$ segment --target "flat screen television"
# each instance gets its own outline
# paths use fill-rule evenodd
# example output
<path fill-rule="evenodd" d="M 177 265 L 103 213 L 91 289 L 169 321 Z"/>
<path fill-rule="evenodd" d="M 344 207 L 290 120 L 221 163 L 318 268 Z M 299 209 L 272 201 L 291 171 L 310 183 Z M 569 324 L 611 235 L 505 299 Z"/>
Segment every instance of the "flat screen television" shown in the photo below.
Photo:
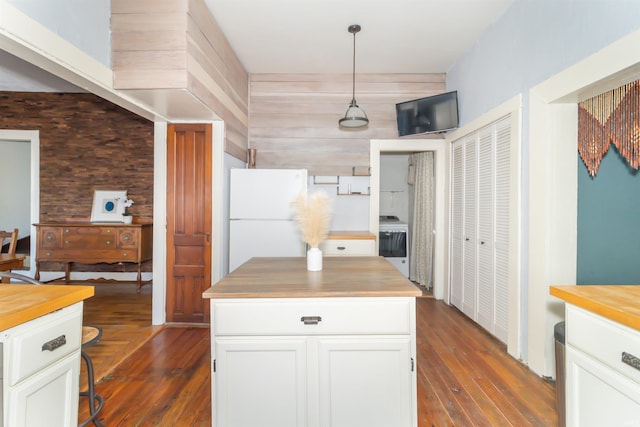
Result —
<path fill-rule="evenodd" d="M 457 128 L 459 123 L 457 99 L 457 90 L 437 95 L 399 103 L 396 104 L 397 124 L 399 136 L 441 132 Z"/>

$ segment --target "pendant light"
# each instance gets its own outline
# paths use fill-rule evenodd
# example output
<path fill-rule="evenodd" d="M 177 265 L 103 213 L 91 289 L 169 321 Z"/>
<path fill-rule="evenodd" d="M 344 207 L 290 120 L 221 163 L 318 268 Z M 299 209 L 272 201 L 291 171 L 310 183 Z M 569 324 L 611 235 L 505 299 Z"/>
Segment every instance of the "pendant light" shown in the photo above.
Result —
<path fill-rule="evenodd" d="M 355 98 L 355 41 L 356 35 L 361 29 L 360 25 L 352 25 L 348 27 L 349 33 L 352 33 L 354 37 L 353 58 L 353 86 L 352 99 L 350 104 L 346 111 L 345 116 L 339 120 L 339 124 L 341 127 L 354 128 L 365 126 L 369 123 L 366 113 L 357 105 Z"/>

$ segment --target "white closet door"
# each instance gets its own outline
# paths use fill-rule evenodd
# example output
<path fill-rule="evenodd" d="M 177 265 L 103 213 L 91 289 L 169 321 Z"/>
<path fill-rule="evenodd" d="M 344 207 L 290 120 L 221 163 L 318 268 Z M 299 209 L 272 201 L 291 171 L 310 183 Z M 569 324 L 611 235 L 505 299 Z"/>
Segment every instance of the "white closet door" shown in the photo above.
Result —
<path fill-rule="evenodd" d="M 465 140 L 465 148 L 464 152 L 465 162 L 464 185 L 464 214 L 463 218 L 464 230 L 464 251 L 463 296 L 462 312 L 473 319 L 477 321 L 476 310 L 477 284 L 476 272 L 477 260 L 477 183 L 477 134 Z"/>
<path fill-rule="evenodd" d="M 462 310 L 463 288 L 464 241 L 463 231 L 464 205 L 464 140 L 459 140 L 454 142 L 452 146 L 451 177 L 451 269 L 450 273 L 451 287 L 451 303 Z"/>
<path fill-rule="evenodd" d="M 478 246 L 477 276 L 478 280 L 477 321 L 480 325 L 493 334 L 494 330 L 494 205 L 494 126 L 489 126 L 479 131 L 478 149 Z"/>
<path fill-rule="evenodd" d="M 509 221 L 510 215 L 510 162 L 511 125 L 509 116 L 496 123 L 495 154 L 495 317 L 494 334 L 497 338 L 506 343 L 508 338 L 508 298 L 509 276 L 509 245 L 510 237 L 509 233 L 510 225 Z"/>

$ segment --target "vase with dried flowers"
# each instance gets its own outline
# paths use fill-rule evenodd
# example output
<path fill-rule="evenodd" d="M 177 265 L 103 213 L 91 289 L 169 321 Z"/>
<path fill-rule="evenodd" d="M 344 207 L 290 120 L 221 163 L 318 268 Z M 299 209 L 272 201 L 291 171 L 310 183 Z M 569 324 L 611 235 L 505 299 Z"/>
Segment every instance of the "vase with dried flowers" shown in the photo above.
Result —
<path fill-rule="evenodd" d="M 131 206 L 133 206 L 134 202 L 134 201 L 128 198 L 123 198 L 125 199 L 121 199 L 121 202 L 124 207 L 124 211 L 122 215 L 123 219 L 123 223 L 127 224 L 131 224 L 132 222 L 132 215 L 130 211 Z"/>
<path fill-rule="evenodd" d="M 322 252 L 319 248 L 320 243 L 325 240 L 328 234 L 330 225 L 332 205 L 332 201 L 329 197 L 326 192 L 320 191 L 310 194 L 302 193 L 297 196 L 292 203 L 295 214 L 294 218 L 299 225 L 304 242 L 309 246 L 307 253 L 307 270 L 312 271 L 318 271 L 322 270 Z"/>

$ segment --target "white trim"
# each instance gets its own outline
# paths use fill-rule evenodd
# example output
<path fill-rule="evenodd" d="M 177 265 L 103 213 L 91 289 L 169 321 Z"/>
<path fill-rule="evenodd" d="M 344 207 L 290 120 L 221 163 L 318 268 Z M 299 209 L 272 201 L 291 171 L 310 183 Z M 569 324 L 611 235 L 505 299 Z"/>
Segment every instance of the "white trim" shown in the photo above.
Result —
<path fill-rule="evenodd" d="M 167 122 L 154 122 L 154 187 L 153 221 L 154 225 L 153 232 L 153 254 L 152 267 L 153 271 L 152 312 L 152 325 L 160 325 L 166 322 L 166 220 L 167 156 Z"/>
<path fill-rule="evenodd" d="M 380 185 L 380 152 L 415 152 L 434 151 L 434 159 L 436 188 L 435 195 L 436 208 L 435 215 L 434 282 L 433 294 L 436 299 L 444 299 L 447 304 L 449 301 L 448 262 L 449 256 L 448 244 L 449 240 L 448 219 L 449 202 L 448 197 L 449 186 L 448 147 L 444 139 L 400 139 L 396 140 L 370 140 L 370 164 L 371 168 L 370 189 L 369 231 L 377 236 L 379 223 Z M 376 238 L 376 253 L 378 253 L 378 242 Z"/>
<path fill-rule="evenodd" d="M 8 130 L 0 129 L 0 140 L 23 141 L 30 143 L 30 177 L 31 181 L 30 188 L 30 223 L 34 224 L 39 222 L 40 194 L 40 143 L 38 130 Z M 28 269 L 28 275 L 32 277 L 35 273 L 35 266 L 36 246 L 35 241 L 36 231 L 35 226 L 31 225 L 30 234 L 31 238 L 30 253 Z"/>
<path fill-rule="evenodd" d="M 554 370 L 553 337 L 553 325 L 564 318 L 564 303 L 549 295 L 549 285 L 571 285 L 576 283 L 577 225 L 577 169 L 578 165 L 577 138 L 577 101 L 593 94 L 617 87 L 640 75 L 640 30 L 615 42 L 529 90 L 529 163 L 530 177 L 535 170 L 535 179 L 529 178 L 529 236 L 528 259 L 529 268 L 528 287 L 528 338 L 529 366 L 533 371 L 542 375 L 553 375 Z"/>
<path fill-rule="evenodd" d="M 226 245 L 222 236 L 224 236 L 224 207 L 223 200 L 225 192 L 224 185 L 224 146 L 225 124 L 221 121 L 216 122 L 212 122 L 212 207 L 212 235 L 210 241 L 212 242 L 211 261 L 211 286 L 223 277 L 223 255 Z"/>

